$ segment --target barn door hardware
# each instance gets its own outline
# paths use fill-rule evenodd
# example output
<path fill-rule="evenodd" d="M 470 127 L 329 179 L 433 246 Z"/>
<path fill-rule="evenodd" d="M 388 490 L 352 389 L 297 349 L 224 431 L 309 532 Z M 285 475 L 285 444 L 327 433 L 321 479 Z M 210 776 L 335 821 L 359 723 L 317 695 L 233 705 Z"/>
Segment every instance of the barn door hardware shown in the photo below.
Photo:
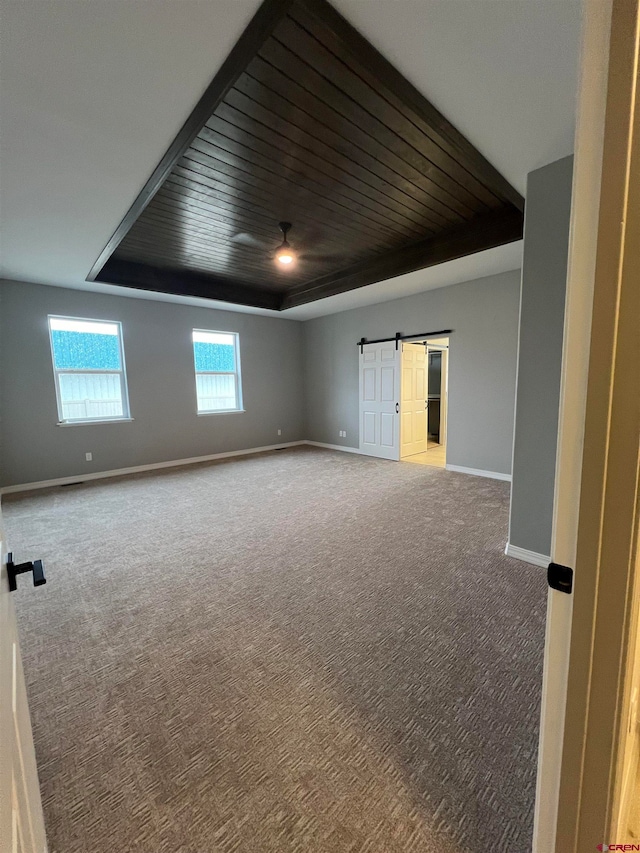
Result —
<path fill-rule="evenodd" d="M 9 590 L 14 592 L 17 588 L 16 578 L 18 574 L 25 573 L 31 571 L 33 574 L 33 586 L 39 586 L 45 584 L 46 582 L 42 560 L 38 560 L 14 565 L 12 552 L 7 554 L 7 572 L 9 583 Z"/>
<path fill-rule="evenodd" d="M 397 332 L 394 337 L 381 339 L 369 340 L 363 337 L 357 343 L 362 355 L 364 345 L 391 342 L 395 342 L 396 349 L 398 349 L 399 342 L 406 340 L 409 341 L 424 338 L 440 337 L 452 334 L 453 330 L 449 329 L 417 335 L 402 335 L 401 333 Z"/>

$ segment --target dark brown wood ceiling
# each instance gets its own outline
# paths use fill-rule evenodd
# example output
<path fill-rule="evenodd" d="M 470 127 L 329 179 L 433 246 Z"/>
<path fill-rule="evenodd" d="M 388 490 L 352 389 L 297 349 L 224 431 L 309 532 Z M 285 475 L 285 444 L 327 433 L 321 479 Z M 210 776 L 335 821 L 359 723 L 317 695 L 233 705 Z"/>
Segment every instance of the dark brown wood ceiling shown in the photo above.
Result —
<path fill-rule="evenodd" d="M 324 0 L 266 0 L 261 7 L 92 269 L 87 279 L 165 292 L 185 294 L 276 309 L 287 308 L 519 239 L 522 234 L 523 198 L 445 118 L 341 16 Z M 285 269 L 272 256 L 281 241 L 278 222 L 292 222 L 289 238 L 297 261 Z"/>

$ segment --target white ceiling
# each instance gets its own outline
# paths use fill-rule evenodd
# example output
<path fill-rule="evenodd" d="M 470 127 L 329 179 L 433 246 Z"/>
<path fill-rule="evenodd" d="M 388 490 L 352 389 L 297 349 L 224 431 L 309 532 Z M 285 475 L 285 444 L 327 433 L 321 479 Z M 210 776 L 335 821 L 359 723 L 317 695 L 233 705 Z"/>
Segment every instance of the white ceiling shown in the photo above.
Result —
<path fill-rule="evenodd" d="M 61 286 L 84 287 L 89 269 L 258 6 L 258 0 L 3 0 L 0 51 L 0 276 Z M 576 0 L 333 0 L 335 6 L 447 116 L 524 195 L 527 172 L 572 152 L 581 4 Z M 518 267 L 521 247 L 517 244 L 385 282 L 285 312 L 284 316 L 303 319 Z M 124 288 L 93 285 L 94 289 L 144 296 Z"/>

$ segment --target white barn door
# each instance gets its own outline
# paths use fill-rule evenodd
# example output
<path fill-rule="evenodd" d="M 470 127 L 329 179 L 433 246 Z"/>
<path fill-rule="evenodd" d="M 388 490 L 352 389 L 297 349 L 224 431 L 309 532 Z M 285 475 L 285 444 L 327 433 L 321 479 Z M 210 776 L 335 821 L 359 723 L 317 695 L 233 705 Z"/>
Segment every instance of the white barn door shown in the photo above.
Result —
<path fill-rule="evenodd" d="M 425 452 L 427 448 L 427 357 L 425 344 L 418 344 L 406 343 L 402 345 L 401 402 L 401 457 L 404 457 Z"/>
<path fill-rule="evenodd" d="M 385 459 L 398 460 L 400 448 L 399 441 L 400 363 L 400 350 L 396 348 L 395 341 L 375 344 L 364 344 L 360 351 L 359 396 L 360 438 L 359 447 L 361 453 Z"/>
<path fill-rule="evenodd" d="M 6 567 L 6 545 L 3 539 L 2 520 L 0 515 L 0 551 L 1 555 L 0 578 L 0 850 L 15 853 L 46 853 L 47 848 L 35 755 L 13 603 L 9 589 Z M 31 575 L 25 574 L 21 576 L 23 583 L 31 584 Z"/>

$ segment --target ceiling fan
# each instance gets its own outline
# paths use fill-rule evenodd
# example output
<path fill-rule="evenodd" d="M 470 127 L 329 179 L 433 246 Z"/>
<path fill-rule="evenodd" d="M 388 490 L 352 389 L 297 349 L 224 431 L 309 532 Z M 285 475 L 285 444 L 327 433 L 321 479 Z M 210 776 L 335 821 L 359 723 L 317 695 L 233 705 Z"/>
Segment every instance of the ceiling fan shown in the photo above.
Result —
<path fill-rule="evenodd" d="M 283 242 L 277 250 L 274 256 L 279 263 L 285 266 L 292 264 L 295 260 L 295 255 L 287 239 L 287 235 L 292 226 L 290 222 L 280 222 L 279 227 L 283 235 Z"/>
<path fill-rule="evenodd" d="M 337 261 L 347 257 L 343 254 L 335 254 L 315 252 L 301 252 L 291 246 L 287 238 L 288 233 L 293 227 L 291 223 L 283 221 L 277 224 L 282 234 L 282 242 L 276 249 L 269 252 L 266 256 L 271 260 L 275 260 L 280 268 L 289 268 L 294 267 L 297 261 Z M 248 233 L 239 233 L 232 236 L 231 241 L 247 246 L 266 249 L 268 245 L 267 241 Z"/>

